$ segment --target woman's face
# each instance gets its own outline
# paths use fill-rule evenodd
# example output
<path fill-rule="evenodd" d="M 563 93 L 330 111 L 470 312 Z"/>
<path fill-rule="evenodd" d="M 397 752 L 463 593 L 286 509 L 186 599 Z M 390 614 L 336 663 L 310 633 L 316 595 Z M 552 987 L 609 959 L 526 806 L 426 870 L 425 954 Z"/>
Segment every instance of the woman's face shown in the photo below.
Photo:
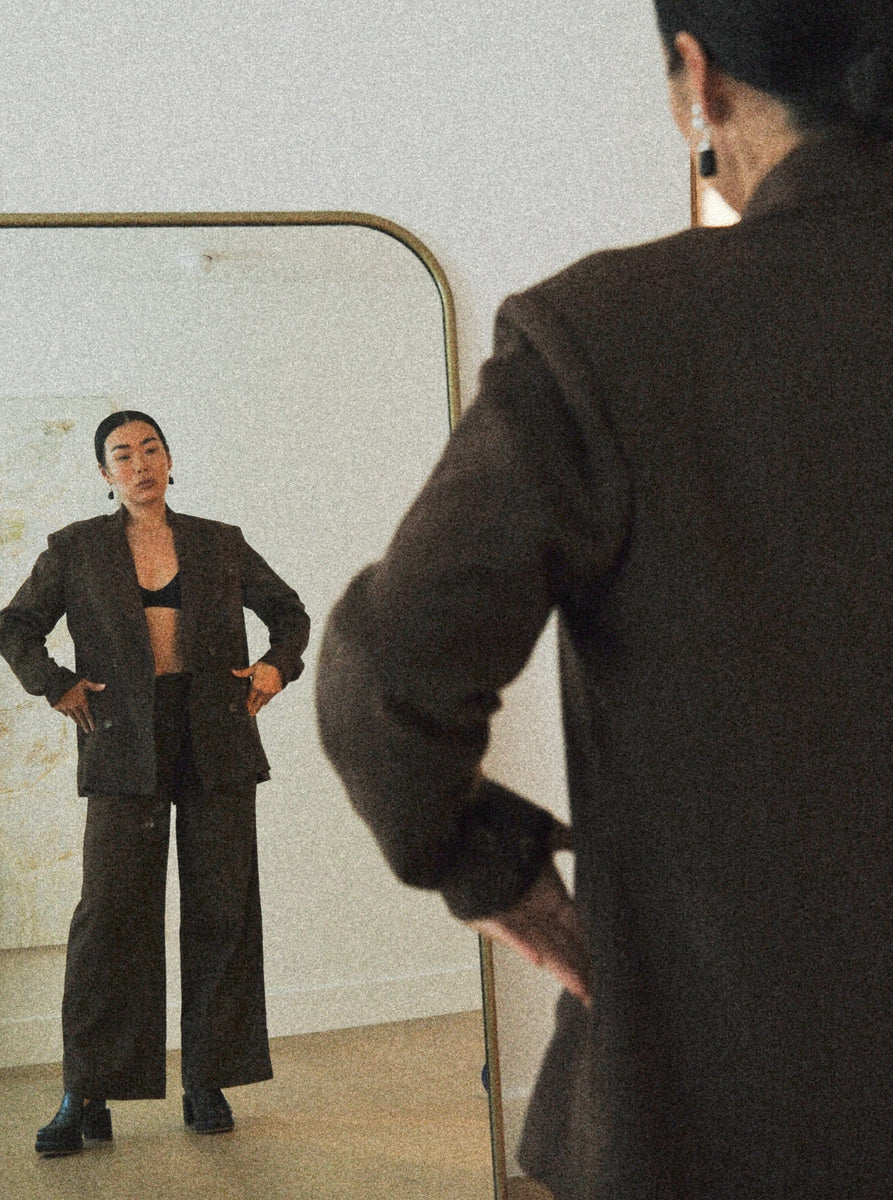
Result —
<path fill-rule="evenodd" d="M 164 497 L 172 461 L 157 432 L 150 424 L 142 421 L 133 421 L 120 426 L 109 434 L 105 443 L 105 463 L 99 467 L 103 477 L 117 492 L 122 503 L 129 507 L 156 502 Z"/>

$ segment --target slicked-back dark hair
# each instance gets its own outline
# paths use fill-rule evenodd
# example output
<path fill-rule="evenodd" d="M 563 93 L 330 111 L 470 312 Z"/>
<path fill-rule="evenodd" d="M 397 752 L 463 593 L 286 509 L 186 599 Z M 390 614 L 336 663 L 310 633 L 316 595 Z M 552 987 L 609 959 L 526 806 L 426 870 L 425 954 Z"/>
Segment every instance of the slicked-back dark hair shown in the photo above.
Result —
<path fill-rule="evenodd" d="M 800 128 L 835 125 L 853 125 L 882 138 L 893 138 L 893 0 L 655 0 L 659 30 L 669 54 L 671 72 L 682 64 L 673 44 L 678 33 L 685 30 L 698 40 L 712 61 L 729 75 L 782 101 Z"/>
<path fill-rule="evenodd" d="M 110 415 L 101 421 L 94 434 L 94 447 L 97 460 L 99 464 L 105 466 L 105 443 L 109 434 L 122 425 L 135 421 L 145 422 L 155 430 L 165 450 L 169 452 L 168 443 L 157 421 L 147 414 L 136 410 L 124 410 Z"/>

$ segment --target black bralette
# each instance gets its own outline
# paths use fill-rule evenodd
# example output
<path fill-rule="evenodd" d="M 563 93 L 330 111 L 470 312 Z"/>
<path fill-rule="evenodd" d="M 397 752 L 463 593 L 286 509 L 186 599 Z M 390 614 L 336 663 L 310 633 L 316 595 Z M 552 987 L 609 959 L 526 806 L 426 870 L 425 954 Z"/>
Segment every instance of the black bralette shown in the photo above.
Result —
<path fill-rule="evenodd" d="M 181 609 L 181 587 L 179 571 L 169 582 L 161 588 L 156 590 L 151 590 L 140 587 L 143 608 L 158 607 Z"/>

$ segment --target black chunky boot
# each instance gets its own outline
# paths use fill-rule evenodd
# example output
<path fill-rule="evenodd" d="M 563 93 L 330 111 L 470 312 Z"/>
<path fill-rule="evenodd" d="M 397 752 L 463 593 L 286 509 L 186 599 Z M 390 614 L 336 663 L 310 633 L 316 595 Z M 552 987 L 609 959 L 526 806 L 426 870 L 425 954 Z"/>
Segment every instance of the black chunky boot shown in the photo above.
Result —
<path fill-rule="evenodd" d="M 83 1098 L 75 1093 L 65 1093 L 58 1111 L 50 1123 L 38 1130 L 35 1145 L 36 1152 L 48 1157 L 77 1153 L 83 1150 L 84 1139 L 93 1140 L 112 1140 L 111 1114 L 104 1100 L 88 1100 L 85 1105 Z"/>
<path fill-rule="evenodd" d="M 197 1088 L 183 1092 L 183 1111 L 185 1124 L 197 1133 L 208 1134 L 229 1131 L 235 1127 L 231 1108 L 220 1089 Z"/>

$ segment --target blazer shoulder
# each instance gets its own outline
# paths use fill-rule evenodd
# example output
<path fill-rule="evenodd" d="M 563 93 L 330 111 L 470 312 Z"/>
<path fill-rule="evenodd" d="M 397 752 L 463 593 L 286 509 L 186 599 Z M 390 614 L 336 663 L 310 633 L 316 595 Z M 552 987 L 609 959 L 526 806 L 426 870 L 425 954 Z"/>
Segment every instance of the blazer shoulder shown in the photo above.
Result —
<path fill-rule="evenodd" d="M 765 277 L 765 259 L 754 260 L 753 248 L 739 226 L 691 229 L 641 245 L 592 253 L 532 287 L 507 298 L 498 312 L 495 347 L 510 346 L 519 334 L 558 361 L 582 356 L 588 364 L 599 363 L 599 371 L 612 361 L 629 364 L 637 355 L 648 356 L 650 349 L 686 338 L 691 327 L 709 321 L 713 306 L 733 303 L 735 294 L 734 277 Z"/>
<path fill-rule="evenodd" d="M 116 527 L 116 523 L 119 519 L 117 514 L 103 514 L 96 516 L 76 521 L 53 532 L 48 535 L 48 541 L 51 546 L 62 548 L 75 547 L 105 536 Z"/>
<path fill-rule="evenodd" d="M 600 305 L 609 311 L 616 311 L 617 304 L 632 301 L 639 305 L 653 306 L 655 294 L 684 293 L 702 285 L 705 270 L 713 270 L 740 238 L 739 226 L 687 229 L 656 240 L 624 248 L 599 251 L 583 257 L 537 284 L 509 299 L 508 303 L 542 303 L 560 309 L 587 299 L 588 306 Z"/>
<path fill-rule="evenodd" d="M 172 526 L 197 537 L 207 540 L 218 540 L 222 538 L 227 540 L 242 539 L 243 535 L 239 526 L 208 518 L 173 512 L 168 515 Z"/>

